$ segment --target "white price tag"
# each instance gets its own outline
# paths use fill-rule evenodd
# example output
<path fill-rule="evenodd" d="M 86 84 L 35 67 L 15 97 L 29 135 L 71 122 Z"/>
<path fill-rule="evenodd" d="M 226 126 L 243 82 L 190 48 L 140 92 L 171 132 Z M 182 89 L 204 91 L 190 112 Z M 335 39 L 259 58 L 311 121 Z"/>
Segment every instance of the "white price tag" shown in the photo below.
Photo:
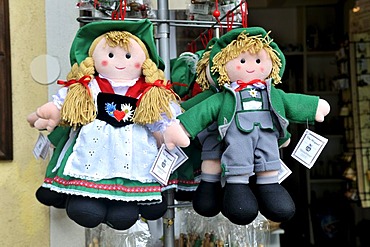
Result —
<path fill-rule="evenodd" d="M 188 157 L 180 147 L 176 146 L 177 147 L 172 150 L 171 149 L 171 153 L 178 157 L 177 158 L 176 162 L 173 167 L 171 173 L 172 173 L 185 162 L 188 158 Z"/>
<path fill-rule="evenodd" d="M 166 149 L 164 144 L 162 144 L 161 148 L 160 148 L 156 158 L 151 168 L 150 173 L 157 181 L 164 185 L 167 185 L 169 177 L 177 160 L 177 155 L 171 152 Z"/>
<path fill-rule="evenodd" d="M 45 160 L 46 158 L 51 144 L 48 138 L 46 137 L 40 132 L 39 135 L 38 139 L 35 144 L 33 151 L 33 153 L 37 160 L 40 157 Z"/>
<path fill-rule="evenodd" d="M 329 140 L 307 129 L 306 130 L 295 148 L 291 156 L 304 165 L 310 169 L 312 167 L 322 151 L 328 141 Z"/>
<path fill-rule="evenodd" d="M 281 167 L 278 173 L 278 183 L 280 183 L 288 177 L 292 172 L 285 164 L 280 158 L 281 166 Z"/>

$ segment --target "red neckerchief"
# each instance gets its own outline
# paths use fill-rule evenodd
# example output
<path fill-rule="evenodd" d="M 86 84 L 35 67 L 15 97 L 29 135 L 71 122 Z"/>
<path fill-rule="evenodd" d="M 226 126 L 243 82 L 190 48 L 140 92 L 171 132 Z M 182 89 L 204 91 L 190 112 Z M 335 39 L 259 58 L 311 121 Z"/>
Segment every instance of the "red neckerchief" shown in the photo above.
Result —
<path fill-rule="evenodd" d="M 237 92 L 242 90 L 249 85 L 252 85 L 256 83 L 261 83 L 265 85 L 266 85 L 266 82 L 259 79 L 255 79 L 253 80 L 248 82 L 244 82 L 240 80 L 237 81 L 237 84 L 240 86 L 236 89 L 234 90 Z"/>
<path fill-rule="evenodd" d="M 145 81 L 143 77 L 140 77 L 135 84 L 128 89 L 125 95 L 126 96 L 134 98 L 138 98 L 143 92 L 145 88 Z M 114 94 L 115 93 L 110 82 L 106 79 L 105 78 L 101 78 L 98 76 L 95 77 L 101 91 L 102 92 L 106 93 L 110 93 Z"/>
<path fill-rule="evenodd" d="M 194 84 L 191 94 L 191 97 L 193 97 L 202 92 L 202 90 L 199 84 L 197 83 Z"/>

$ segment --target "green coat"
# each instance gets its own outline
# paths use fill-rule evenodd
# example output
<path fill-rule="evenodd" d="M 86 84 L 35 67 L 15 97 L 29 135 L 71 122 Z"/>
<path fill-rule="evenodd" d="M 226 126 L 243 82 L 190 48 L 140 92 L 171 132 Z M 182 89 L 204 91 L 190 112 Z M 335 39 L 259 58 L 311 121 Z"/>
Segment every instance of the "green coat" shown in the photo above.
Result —
<path fill-rule="evenodd" d="M 213 122 L 217 121 L 221 139 L 225 136 L 228 128 L 235 116 L 236 110 L 236 97 L 235 92 L 229 85 L 225 85 L 223 91 L 215 94 L 189 109 L 178 117 L 178 118 L 191 137 L 191 138 L 195 138 L 197 134 Z M 289 122 L 296 123 L 307 123 L 312 124 L 314 123 L 319 100 L 319 96 L 304 95 L 306 94 L 287 93 L 274 87 L 268 81 L 267 85 L 267 89 L 269 100 L 271 104 L 272 111 L 277 117 L 281 128 L 279 140 L 279 146 L 291 137 L 287 129 Z"/>

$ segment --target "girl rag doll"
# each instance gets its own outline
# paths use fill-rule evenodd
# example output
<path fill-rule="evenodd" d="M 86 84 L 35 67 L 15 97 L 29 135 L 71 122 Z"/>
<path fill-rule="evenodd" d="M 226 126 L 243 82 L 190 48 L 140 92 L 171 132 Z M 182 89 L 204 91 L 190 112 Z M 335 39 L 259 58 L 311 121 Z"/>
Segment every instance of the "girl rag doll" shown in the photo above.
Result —
<path fill-rule="evenodd" d="M 295 205 L 288 192 L 278 182 L 278 172 L 281 166 L 279 155 L 279 145 L 289 140 L 290 135 L 287 130 L 289 122 L 298 123 L 312 123 L 316 120 L 321 122 L 331 109 L 328 102 L 316 96 L 300 94 L 286 93 L 274 86 L 280 82 L 285 65 L 285 57 L 277 45 L 262 28 L 258 27 L 233 29 L 219 38 L 211 50 L 210 59 L 211 76 L 223 90 L 213 95 L 192 107 L 178 117 L 184 129 L 191 138 L 195 138 L 200 132 L 216 121 L 220 137 L 224 143 L 224 149 L 221 158 L 222 175 L 226 181 L 223 188 L 222 213 L 233 223 L 243 225 L 251 223 L 260 211 L 264 216 L 273 221 L 280 222 L 289 220 L 295 214 Z M 249 178 L 256 174 L 256 184 L 253 191 L 249 185 Z"/>
<path fill-rule="evenodd" d="M 43 185 L 36 193 L 38 200 L 45 205 L 65 207 L 69 217 L 83 227 L 95 227 L 101 223 L 105 223 L 113 228 L 120 230 L 128 229 L 135 223 L 139 216 L 152 220 L 160 218 L 168 208 L 161 192 L 163 188 L 149 172 L 158 152 L 158 145 L 170 134 L 179 133 L 180 127 L 175 118 L 181 112 L 176 96 L 166 84 L 163 71 L 157 67 L 164 67 L 156 52 L 152 25 L 147 19 L 134 22 L 126 21 L 105 21 L 89 23 L 79 30 L 73 42 L 70 55 L 72 68 L 63 87 L 53 97 L 53 101 L 38 108 L 36 112 L 28 116 L 29 123 L 38 129 L 53 130 L 49 139 L 54 139 L 56 148 L 47 170 Z M 174 145 L 185 147 L 189 144 L 188 136 L 182 135 Z M 59 135 L 57 142 L 54 138 Z"/>

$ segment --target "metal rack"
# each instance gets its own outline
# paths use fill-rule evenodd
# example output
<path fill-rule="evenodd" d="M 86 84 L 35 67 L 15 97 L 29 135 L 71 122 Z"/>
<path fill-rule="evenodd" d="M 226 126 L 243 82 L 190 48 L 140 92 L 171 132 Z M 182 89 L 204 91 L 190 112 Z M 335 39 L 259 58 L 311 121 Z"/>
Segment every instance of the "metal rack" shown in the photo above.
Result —
<path fill-rule="evenodd" d="M 204 33 L 210 29 L 214 29 L 217 37 L 219 34 L 219 29 L 223 26 L 229 25 L 229 27 L 234 28 L 241 27 L 242 23 L 234 23 L 230 25 L 226 22 L 222 22 L 227 16 L 226 14 L 215 21 L 175 20 L 169 20 L 169 7 L 168 0 L 157 0 L 157 19 L 150 19 L 157 27 L 156 37 L 159 41 L 158 46 L 159 55 L 162 59 L 166 68 L 170 68 L 170 26 L 185 27 L 208 28 Z M 175 245 L 174 223 L 175 213 L 175 208 L 180 207 L 189 207 L 192 205 L 188 203 L 179 204 L 175 204 L 174 195 L 174 188 L 169 190 L 165 191 L 166 195 L 168 208 L 164 216 L 162 217 L 163 221 L 163 242 L 165 247 L 174 247 Z M 82 24 L 88 23 L 93 21 L 106 20 L 112 19 L 108 17 L 98 17 L 86 16 L 82 13 L 80 13 L 80 17 L 77 18 L 77 21 Z M 166 78 L 170 78 L 170 70 L 168 69 L 164 71 Z M 228 12 L 234 12 L 240 6 L 236 6 Z M 131 18 L 125 18 L 125 20 L 138 20 Z M 246 0 L 242 0 L 241 3 L 246 3 Z"/>

